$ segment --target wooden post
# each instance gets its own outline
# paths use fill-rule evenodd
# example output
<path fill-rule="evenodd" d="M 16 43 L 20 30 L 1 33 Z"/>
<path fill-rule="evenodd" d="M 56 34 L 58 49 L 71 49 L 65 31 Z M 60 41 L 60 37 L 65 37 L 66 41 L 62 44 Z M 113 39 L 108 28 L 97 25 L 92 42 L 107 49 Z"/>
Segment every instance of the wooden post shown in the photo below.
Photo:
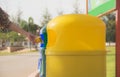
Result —
<path fill-rule="evenodd" d="M 88 0 L 86 0 L 86 14 L 88 14 Z"/>
<path fill-rule="evenodd" d="M 116 7 L 117 11 L 116 22 L 116 77 L 120 77 L 120 0 L 116 0 Z"/>

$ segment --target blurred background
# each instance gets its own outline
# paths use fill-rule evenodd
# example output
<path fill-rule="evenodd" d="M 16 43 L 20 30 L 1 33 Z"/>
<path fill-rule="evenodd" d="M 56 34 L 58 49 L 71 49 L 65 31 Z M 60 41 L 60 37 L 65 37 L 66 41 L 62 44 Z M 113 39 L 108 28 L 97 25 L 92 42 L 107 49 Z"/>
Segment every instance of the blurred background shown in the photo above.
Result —
<path fill-rule="evenodd" d="M 19 24 L 20 27 L 27 31 L 39 36 L 39 32 L 41 28 L 47 24 L 50 20 L 57 16 L 65 14 L 86 14 L 86 1 L 84 0 L 0 0 L 0 7 L 6 11 L 9 15 L 10 20 L 18 24 Z M 37 69 L 39 54 L 39 44 L 33 44 L 29 41 L 25 37 L 18 33 L 14 32 L 10 30 L 6 30 L 4 31 L 0 30 L 0 77 L 26 77 Z M 105 22 L 106 26 L 106 40 L 107 58 L 107 77 L 115 77 L 115 31 L 116 21 L 115 23 L 116 16 L 116 12 L 112 12 L 112 13 L 105 15 L 99 18 Z"/>

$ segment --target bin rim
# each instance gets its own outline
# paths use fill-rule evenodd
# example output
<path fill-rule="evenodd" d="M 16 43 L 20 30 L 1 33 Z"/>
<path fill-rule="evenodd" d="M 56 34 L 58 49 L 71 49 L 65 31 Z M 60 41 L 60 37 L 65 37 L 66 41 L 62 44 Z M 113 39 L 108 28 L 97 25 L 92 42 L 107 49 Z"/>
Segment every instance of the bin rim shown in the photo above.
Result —
<path fill-rule="evenodd" d="M 81 55 L 86 56 L 84 55 L 89 56 L 103 56 L 101 55 L 105 56 L 107 52 L 108 51 L 81 51 L 67 52 L 68 51 L 64 52 L 60 52 L 60 51 L 55 53 L 53 52 L 49 52 L 51 51 L 47 52 L 49 51 L 45 52 L 46 56 L 77 56 Z"/>

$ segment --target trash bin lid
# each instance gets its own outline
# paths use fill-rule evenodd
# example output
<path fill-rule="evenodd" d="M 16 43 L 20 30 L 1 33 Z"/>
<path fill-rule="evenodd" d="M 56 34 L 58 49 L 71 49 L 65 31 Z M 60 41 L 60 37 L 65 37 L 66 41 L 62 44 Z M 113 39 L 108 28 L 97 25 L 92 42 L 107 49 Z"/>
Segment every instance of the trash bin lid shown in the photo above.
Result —
<path fill-rule="evenodd" d="M 105 26 L 104 22 L 100 19 L 96 17 L 88 15 L 80 14 L 67 14 L 69 15 L 65 15 L 59 16 L 50 21 L 47 26 L 47 38 L 48 38 L 46 50 L 46 54 L 63 54 L 68 53 L 68 54 L 72 53 L 70 54 L 76 53 L 76 54 L 80 53 L 84 51 L 85 52 L 91 51 L 92 52 L 97 52 L 102 51 L 100 52 L 105 52 L 105 34 L 106 34 L 105 30 Z"/>

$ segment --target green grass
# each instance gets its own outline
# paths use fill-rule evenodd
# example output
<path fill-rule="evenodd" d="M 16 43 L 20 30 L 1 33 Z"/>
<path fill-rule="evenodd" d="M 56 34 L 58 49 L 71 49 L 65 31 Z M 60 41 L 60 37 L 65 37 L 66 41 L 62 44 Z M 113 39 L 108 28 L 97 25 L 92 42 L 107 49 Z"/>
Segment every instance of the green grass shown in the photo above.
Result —
<path fill-rule="evenodd" d="M 115 77 L 115 47 L 107 47 L 107 70 L 106 68 L 107 73 L 107 77 Z"/>
<path fill-rule="evenodd" d="M 3 51 L 5 52 L 0 52 L 0 56 L 4 56 L 11 55 L 22 54 L 34 52 L 38 52 L 35 50 L 30 50 L 32 51 L 20 52 L 11 52 Z"/>

